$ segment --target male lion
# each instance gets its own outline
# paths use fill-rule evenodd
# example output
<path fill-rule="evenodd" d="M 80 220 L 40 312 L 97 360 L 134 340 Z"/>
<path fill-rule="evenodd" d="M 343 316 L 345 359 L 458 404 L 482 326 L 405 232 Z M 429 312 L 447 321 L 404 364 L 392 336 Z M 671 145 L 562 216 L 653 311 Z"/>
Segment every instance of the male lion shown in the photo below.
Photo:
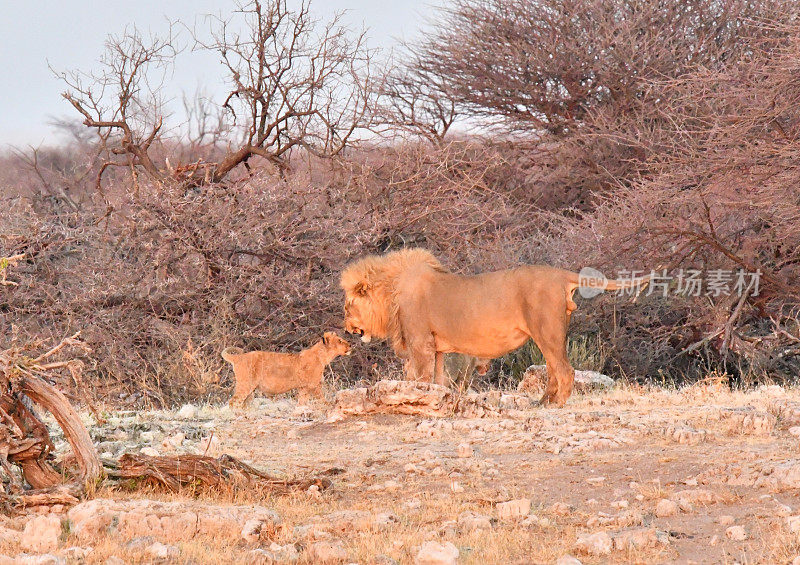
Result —
<path fill-rule="evenodd" d="M 234 393 L 230 401 L 231 405 L 238 404 L 243 405 L 256 389 L 264 393 L 272 395 L 284 393 L 296 388 L 299 389 L 299 401 L 304 402 L 310 395 L 318 398 L 322 397 L 321 383 L 325 367 L 339 355 L 350 355 L 350 344 L 333 332 L 325 332 L 322 339 L 311 347 L 297 354 L 257 351 L 245 353 L 239 348 L 231 347 L 224 349 L 221 354 L 224 360 L 232 364 L 236 381 Z"/>
<path fill-rule="evenodd" d="M 615 290 L 639 284 L 647 279 L 628 281 L 582 281 L 577 273 L 546 266 L 536 265 L 470 276 L 449 273 L 431 253 L 424 249 L 414 248 L 395 251 L 382 256 L 367 256 L 347 266 L 341 276 L 341 286 L 345 292 L 345 330 L 360 335 L 365 343 L 373 337 L 389 338 L 396 353 L 405 360 L 407 378 L 444 384 L 443 353 L 456 352 L 486 359 L 499 357 L 521 346 L 531 337 L 539 347 L 547 363 L 548 383 L 540 403 L 563 406 L 573 389 L 574 371 L 566 357 L 566 335 L 570 315 L 576 308 L 572 293 L 581 285 Z"/>

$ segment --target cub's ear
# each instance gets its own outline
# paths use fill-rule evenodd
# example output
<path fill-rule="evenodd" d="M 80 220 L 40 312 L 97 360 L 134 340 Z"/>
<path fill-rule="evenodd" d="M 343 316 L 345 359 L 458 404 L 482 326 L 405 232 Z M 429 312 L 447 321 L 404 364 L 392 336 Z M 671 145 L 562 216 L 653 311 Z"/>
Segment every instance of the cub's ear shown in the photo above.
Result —
<path fill-rule="evenodd" d="M 355 293 L 360 296 L 365 296 L 371 287 L 368 283 L 364 281 L 360 281 L 355 285 L 353 289 Z"/>
<path fill-rule="evenodd" d="M 329 343 L 329 337 L 327 333 L 326 332 L 323 336 L 322 340 L 323 344 L 328 345 Z"/>

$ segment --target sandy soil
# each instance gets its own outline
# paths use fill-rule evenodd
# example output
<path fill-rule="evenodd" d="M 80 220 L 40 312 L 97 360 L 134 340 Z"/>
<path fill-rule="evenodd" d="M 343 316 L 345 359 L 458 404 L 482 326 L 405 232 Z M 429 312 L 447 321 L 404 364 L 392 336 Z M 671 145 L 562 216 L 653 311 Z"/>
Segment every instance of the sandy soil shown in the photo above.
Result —
<path fill-rule="evenodd" d="M 231 535 L 158 540 L 177 548 L 164 562 L 316 562 L 321 558 L 308 547 L 322 539 L 346 554 L 345 563 L 414 563 L 424 542 L 451 543 L 458 549 L 457 563 L 552 563 L 569 554 L 585 563 L 791 563 L 800 551 L 793 515 L 800 514 L 800 456 L 798 450 L 800 391 L 767 386 L 749 393 L 736 393 L 712 383 L 675 391 L 624 389 L 574 396 L 564 409 L 535 408 L 496 418 L 430 418 L 392 414 L 356 416 L 329 423 L 326 405 L 300 410 L 290 398 L 257 399 L 246 411 L 204 406 L 188 419 L 173 412 L 113 413 L 105 427 L 94 426 L 92 432 L 106 457 L 147 447 L 163 454 L 186 452 L 228 453 L 264 469 L 292 475 L 329 472 L 334 484 L 329 491 L 276 496 L 199 494 L 201 505 L 257 504 L 277 512 L 282 524 L 254 541 Z M 64 517 L 64 531 L 51 555 L 70 562 L 149 562 L 156 559 L 140 545 L 112 534 L 88 543 L 75 537 Z M 145 493 L 103 492 L 99 495 L 119 499 L 134 497 L 176 501 L 191 500 L 192 496 Z M 13 557 L 22 551 L 17 543 L 0 542 L 1 552 Z M 362 511 L 363 522 L 342 520 L 342 511 Z M 5 521 L 7 527 L 23 528 L 25 516 Z M 93 548 L 79 556 L 74 546 Z"/>

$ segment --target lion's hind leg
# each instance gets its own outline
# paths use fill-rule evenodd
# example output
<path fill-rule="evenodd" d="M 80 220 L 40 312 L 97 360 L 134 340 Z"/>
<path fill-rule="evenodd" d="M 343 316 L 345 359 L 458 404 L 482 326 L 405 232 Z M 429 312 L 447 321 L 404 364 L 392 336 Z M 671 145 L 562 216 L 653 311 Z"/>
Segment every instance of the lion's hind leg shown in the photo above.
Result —
<path fill-rule="evenodd" d="M 529 333 L 545 358 L 547 370 L 548 380 L 545 391 L 540 401 L 542 405 L 554 404 L 560 407 L 564 405 L 572 392 L 574 383 L 574 370 L 568 361 L 566 347 L 567 320 L 566 309 L 559 309 L 555 312 L 548 313 L 538 312 L 534 315 L 529 312 L 526 317 Z"/>

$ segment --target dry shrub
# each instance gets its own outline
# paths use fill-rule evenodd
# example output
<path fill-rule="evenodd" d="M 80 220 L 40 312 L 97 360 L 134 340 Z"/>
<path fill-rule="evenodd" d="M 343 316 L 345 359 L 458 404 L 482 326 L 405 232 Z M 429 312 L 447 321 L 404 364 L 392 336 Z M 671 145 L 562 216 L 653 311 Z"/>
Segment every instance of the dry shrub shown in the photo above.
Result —
<path fill-rule="evenodd" d="M 86 360 L 86 379 L 97 385 L 95 393 L 103 398 L 161 405 L 191 399 L 225 398 L 232 376 L 219 357 L 222 347 L 235 344 L 246 349 L 297 350 L 315 341 L 324 330 L 340 328 L 342 306 L 337 275 L 345 263 L 368 252 L 382 252 L 405 245 L 426 245 L 455 270 L 504 267 L 529 258 L 509 256 L 504 247 L 525 233 L 517 205 L 491 185 L 506 164 L 500 152 L 477 144 L 453 143 L 439 149 L 413 144 L 364 152 L 347 162 L 316 160 L 298 163 L 283 180 L 261 170 L 245 182 L 194 189 L 140 182 L 138 193 L 114 186 L 82 209 L 41 214 L 21 198 L 6 200 L 11 220 L 0 228 L 1 254 L 26 253 L 25 263 L 14 271 L 20 286 L 4 291 L 0 322 L 15 325 L 20 336 L 49 338 L 79 328 L 95 354 Z M 372 377 L 371 366 L 392 370 L 393 355 L 384 347 L 358 348 L 352 358 L 334 363 L 334 372 L 349 381 Z"/>
<path fill-rule="evenodd" d="M 666 81 L 691 76 L 699 69 L 722 73 L 746 60 L 761 39 L 786 37 L 787 31 L 763 22 L 790 21 L 800 15 L 800 6 L 793 0 L 692 0 L 686 1 L 632 0 L 454 0 L 441 9 L 430 33 L 413 48 L 414 57 L 407 58 L 408 76 L 432 83 L 466 120 L 495 126 L 501 132 L 512 135 L 517 145 L 524 142 L 533 161 L 528 169 L 526 189 L 582 210 L 593 208 L 596 195 L 613 191 L 651 173 L 650 159 L 674 154 L 672 114 L 660 111 Z"/>
<path fill-rule="evenodd" d="M 798 24 L 761 24 L 775 27 L 775 37 L 752 42 L 753 52 L 736 67 L 717 71 L 700 69 L 679 79 L 663 80 L 654 85 L 660 99 L 646 98 L 641 101 L 641 113 L 655 113 L 669 118 L 670 129 L 662 126 L 662 143 L 669 141 L 669 150 L 657 152 L 646 163 L 652 174 L 629 187 L 621 186 L 589 213 L 574 219 L 550 215 L 549 236 L 541 240 L 553 263 L 573 265 L 592 264 L 612 273 L 616 268 L 666 269 L 739 270 L 761 273 L 759 295 L 680 298 L 671 295 L 619 310 L 616 328 L 606 327 L 606 335 L 616 335 L 613 345 L 615 362 L 638 375 L 654 377 L 660 373 L 695 374 L 718 368 L 742 377 L 792 378 L 798 372 L 798 344 L 797 315 L 800 304 L 800 180 L 798 145 L 800 122 L 797 103 L 800 98 Z"/>

